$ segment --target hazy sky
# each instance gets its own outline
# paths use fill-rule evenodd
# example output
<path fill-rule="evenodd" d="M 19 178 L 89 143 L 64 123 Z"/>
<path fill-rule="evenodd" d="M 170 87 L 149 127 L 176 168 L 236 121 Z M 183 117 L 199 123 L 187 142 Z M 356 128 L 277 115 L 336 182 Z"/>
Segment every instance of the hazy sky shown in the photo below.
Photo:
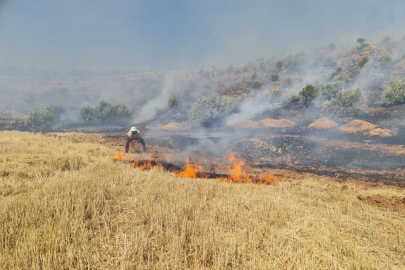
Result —
<path fill-rule="evenodd" d="M 168 69 L 188 67 L 204 67 L 229 65 L 253 61 L 257 58 L 278 55 L 283 51 L 295 52 L 330 43 L 354 44 L 357 37 L 376 39 L 386 35 L 402 37 L 405 33 L 405 0 L 275 0 L 262 1 L 234 0 L 230 1 L 210 0 L 199 1 L 137 0 L 0 0 L 0 64 L 45 68 L 79 69 L 88 68 L 97 70 L 104 69 Z"/>

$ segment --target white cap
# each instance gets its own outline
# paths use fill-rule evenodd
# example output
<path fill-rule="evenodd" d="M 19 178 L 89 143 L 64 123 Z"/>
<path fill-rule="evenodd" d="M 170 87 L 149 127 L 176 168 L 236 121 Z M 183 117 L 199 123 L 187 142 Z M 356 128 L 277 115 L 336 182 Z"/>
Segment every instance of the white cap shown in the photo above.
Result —
<path fill-rule="evenodd" d="M 131 127 L 131 131 L 134 132 L 137 130 L 136 127 Z"/>

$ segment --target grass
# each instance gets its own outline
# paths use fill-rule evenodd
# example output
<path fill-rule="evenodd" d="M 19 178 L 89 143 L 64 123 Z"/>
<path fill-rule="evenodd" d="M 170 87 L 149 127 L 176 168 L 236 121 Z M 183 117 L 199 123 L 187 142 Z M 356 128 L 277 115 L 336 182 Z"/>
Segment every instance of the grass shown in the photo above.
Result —
<path fill-rule="evenodd" d="M 211 180 L 178 178 L 173 174 L 156 170 L 142 171 L 120 163 L 112 162 L 110 158 L 116 152 L 100 144 L 80 142 L 75 135 L 50 136 L 15 132 L 0 132 L 0 264 L 2 269 L 227 269 L 405 269 L 404 237 L 405 229 L 404 217 L 395 212 L 374 207 L 364 203 L 357 198 L 358 194 L 368 192 L 359 185 L 307 178 L 299 180 L 284 181 L 275 186 L 260 186 L 248 184 L 229 184 Z M 394 194 L 397 190 L 384 187 L 384 194 Z"/>

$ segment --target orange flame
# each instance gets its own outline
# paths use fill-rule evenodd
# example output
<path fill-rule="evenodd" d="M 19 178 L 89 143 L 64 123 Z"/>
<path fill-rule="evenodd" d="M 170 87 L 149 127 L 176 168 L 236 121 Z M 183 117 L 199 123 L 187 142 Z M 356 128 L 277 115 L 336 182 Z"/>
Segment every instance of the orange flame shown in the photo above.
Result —
<path fill-rule="evenodd" d="M 128 155 L 129 154 L 123 153 L 125 152 L 121 150 L 117 155 L 112 158 L 113 160 L 117 160 L 121 161 L 125 159 Z"/>
<path fill-rule="evenodd" d="M 224 158 L 226 164 L 230 165 L 229 173 L 228 177 L 228 181 L 238 183 L 242 182 L 245 183 L 250 183 L 253 181 L 252 180 L 248 175 L 244 169 L 243 171 L 243 165 L 244 167 L 245 163 L 241 154 L 236 152 L 232 152 L 234 153 L 227 154 Z M 222 181 L 224 180 L 223 178 Z"/>
<path fill-rule="evenodd" d="M 262 185 L 274 185 L 278 183 L 278 179 L 275 177 L 271 175 L 263 175 L 259 178 L 259 182 L 258 180 L 257 184 Z"/>
<path fill-rule="evenodd" d="M 201 166 L 193 163 L 189 163 L 186 159 L 186 163 L 185 166 L 181 171 L 177 172 L 176 173 L 177 177 L 193 178 L 197 178 L 200 175 L 204 173 L 204 168 Z"/>
<path fill-rule="evenodd" d="M 148 170 L 152 168 L 152 165 L 150 161 L 146 162 L 139 167 L 141 170 Z"/>

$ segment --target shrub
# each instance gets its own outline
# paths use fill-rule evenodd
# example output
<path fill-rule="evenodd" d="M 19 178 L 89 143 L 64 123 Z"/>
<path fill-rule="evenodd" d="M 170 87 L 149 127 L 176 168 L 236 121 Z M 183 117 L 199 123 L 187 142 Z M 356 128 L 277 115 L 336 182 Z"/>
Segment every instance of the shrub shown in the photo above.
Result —
<path fill-rule="evenodd" d="M 354 68 L 353 68 L 348 75 L 349 75 L 350 78 L 354 78 L 360 74 L 361 70 L 359 66 L 358 66 Z"/>
<path fill-rule="evenodd" d="M 321 87 L 321 93 L 325 98 L 329 100 L 336 97 L 337 94 L 342 91 L 343 87 L 343 82 L 339 80 L 333 82 L 326 84 L 327 85 Z"/>
<path fill-rule="evenodd" d="M 301 90 L 298 94 L 300 98 L 300 102 L 305 105 L 306 105 L 312 102 L 318 95 L 318 90 L 312 85 L 307 85 L 306 87 Z"/>
<path fill-rule="evenodd" d="M 126 105 L 122 103 L 113 104 L 107 101 L 103 100 L 94 108 L 91 106 L 85 106 L 80 109 L 79 116 L 79 120 L 88 123 L 99 122 L 104 123 L 112 121 L 117 121 L 121 122 L 122 121 L 127 120 L 131 117 L 131 113 Z"/>
<path fill-rule="evenodd" d="M 253 80 L 253 81 L 257 79 L 257 74 L 255 71 L 252 75 L 251 80 Z"/>
<path fill-rule="evenodd" d="M 369 57 L 365 56 L 361 58 L 358 64 L 359 64 L 360 67 L 362 67 L 369 61 Z"/>
<path fill-rule="evenodd" d="M 277 74 L 272 74 L 271 77 L 271 81 L 274 81 L 272 82 L 277 81 L 279 80 L 279 75 Z"/>
<path fill-rule="evenodd" d="M 253 82 L 252 88 L 255 89 L 257 89 L 261 87 L 263 85 L 260 81 L 256 80 Z"/>
<path fill-rule="evenodd" d="M 282 87 L 285 88 L 291 88 L 293 85 L 292 79 L 288 77 L 286 78 L 282 81 Z"/>
<path fill-rule="evenodd" d="M 294 104 L 300 103 L 301 99 L 299 95 L 297 94 L 292 94 L 289 96 L 287 96 L 283 103 L 285 107 L 286 106 Z"/>
<path fill-rule="evenodd" d="M 389 66 L 392 62 L 392 57 L 389 55 L 388 54 L 381 56 L 378 60 L 378 61 L 381 67 L 384 67 L 382 68 Z"/>
<path fill-rule="evenodd" d="M 381 100 L 385 105 L 389 105 L 404 104 L 405 102 L 405 80 L 402 80 L 398 78 L 393 78 L 388 84 L 383 87 L 384 89 Z"/>
<path fill-rule="evenodd" d="M 358 89 L 351 89 L 340 92 L 336 95 L 336 97 L 326 103 L 326 106 L 329 112 L 333 113 L 337 115 L 353 115 L 360 114 L 364 112 L 364 101 L 362 95 L 361 89 L 357 88 Z"/>
<path fill-rule="evenodd" d="M 129 119 L 131 116 L 132 115 L 128 107 L 123 103 L 118 103 L 114 105 L 113 106 L 112 113 L 112 117 L 110 118 L 114 119 L 114 118 L 119 120 L 124 119 Z"/>
<path fill-rule="evenodd" d="M 188 115 L 190 122 L 207 126 L 211 126 L 217 122 L 222 122 L 226 115 L 228 115 L 234 111 L 237 105 L 237 100 L 233 99 L 227 102 L 222 101 L 220 97 L 215 94 L 210 97 L 202 97 L 192 105 Z"/>
<path fill-rule="evenodd" d="M 283 61 L 277 61 L 275 65 L 277 69 L 279 69 L 280 70 L 283 66 L 284 62 L 283 64 Z"/>
<path fill-rule="evenodd" d="M 173 95 L 169 98 L 168 102 L 168 106 L 170 109 L 177 110 L 179 108 L 181 103 L 181 99 L 178 97 L 174 95 Z"/>
<path fill-rule="evenodd" d="M 84 122 L 87 123 L 92 123 L 97 120 L 95 109 L 91 106 L 88 105 L 81 108 L 79 112 L 79 120 Z"/>
<path fill-rule="evenodd" d="M 52 125 L 56 119 L 56 115 L 52 111 L 47 108 L 35 108 L 29 115 L 29 117 L 27 121 L 27 124 L 33 127 L 48 127 Z"/>
<path fill-rule="evenodd" d="M 282 90 L 280 89 L 275 89 L 271 91 L 271 97 L 276 98 L 274 99 L 279 99 L 282 95 Z"/>
<path fill-rule="evenodd" d="M 248 65 L 245 65 L 242 70 L 243 73 L 245 73 L 249 71 L 249 69 Z"/>

